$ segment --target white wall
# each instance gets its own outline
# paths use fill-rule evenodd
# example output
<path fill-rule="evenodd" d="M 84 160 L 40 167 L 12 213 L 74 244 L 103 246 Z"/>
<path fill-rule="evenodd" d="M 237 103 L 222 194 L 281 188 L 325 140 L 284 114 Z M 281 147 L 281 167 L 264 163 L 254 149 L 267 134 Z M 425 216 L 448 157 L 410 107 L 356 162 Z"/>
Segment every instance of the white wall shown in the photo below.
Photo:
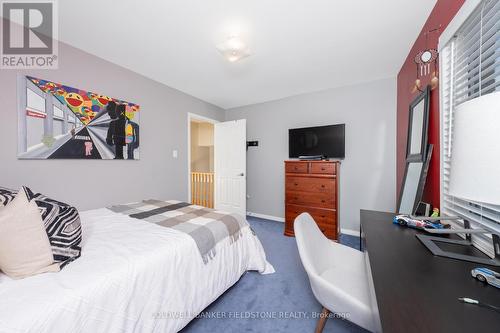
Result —
<path fill-rule="evenodd" d="M 22 185 L 30 186 L 35 191 L 41 192 L 56 199 L 70 203 L 81 209 L 89 209 L 150 198 L 187 200 L 188 179 L 187 156 L 187 113 L 189 112 L 220 120 L 224 120 L 224 111 L 219 108 L 82 51 L 60 43 L 59 50 L 59 70 L 32 70 L 28 71 L 0 70 L 0 186 L 18 188 Z M 140 105 L 140 161 L 114 160 L 17 160 L 17 125 L 16 80 L 17 76 L 26 74 L 86 90 L 133 102 Z M 179 151 L 179 157 L 174 159 L 171 152 L 175 149 Z"/>
<path fill-rule="evenodd" d="M 342 123 L 346 123 L 346 158 L 341 162 L 340 185 L 340 224 L 343 229 L 359 230 L 359 209 L 371 209 L 393 211 L 395 207 L 395 161 L 396 147 L 395 143 L 396 123 L 396 79 L 392 78 L 292 97 L 276 101 L 232 109 L 226 111 L 226 120 L 247 118 L 247 140 L 259 140 L 259 147 L 249 147 L 247 158 L 247 190 L 250 197 L 247 203 L 247 209 L 251 212 L 279 217 L 284 217 L 284 162 L 288 157 L 288 129 L 292 128 Z"/>

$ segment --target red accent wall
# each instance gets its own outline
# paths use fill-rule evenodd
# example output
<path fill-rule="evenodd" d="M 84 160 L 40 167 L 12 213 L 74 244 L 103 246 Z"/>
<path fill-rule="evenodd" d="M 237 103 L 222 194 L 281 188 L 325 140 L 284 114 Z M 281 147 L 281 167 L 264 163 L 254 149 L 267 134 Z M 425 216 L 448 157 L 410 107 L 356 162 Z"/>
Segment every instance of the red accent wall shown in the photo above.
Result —
<path fill-rule="evenodd" d="M 405 168 L 406 147 L 409 111 L 409 105 L 420 92 L 411 93 L 412 88 L 417 77 L 417 71 L 414 59 L 417 53 L 425 49 L 426 43 L 425 32 L 435 29 L 441 25 L 441 30 L 436 32 L 428 33 L 427 47 L 437 49 L 438 39 L 440 35 L 461 7 L 465 0 L 438 0 L 409 53 L 397 77 L 397 179 L 397 186 L 396 191 L 398 199 Z M 434 145 L 433 153 L 430 164 L 423 200 L 430 203 L 435 207 L 440 207 L 440 147 L 439 122 L 440 118 L 439 109 L 439 87 L 431 91 L 430 98 L 429 128 L 428 139 L 429 143 Z M 423 88 L 430 83 L 431 74 L 421 78 Z"/>

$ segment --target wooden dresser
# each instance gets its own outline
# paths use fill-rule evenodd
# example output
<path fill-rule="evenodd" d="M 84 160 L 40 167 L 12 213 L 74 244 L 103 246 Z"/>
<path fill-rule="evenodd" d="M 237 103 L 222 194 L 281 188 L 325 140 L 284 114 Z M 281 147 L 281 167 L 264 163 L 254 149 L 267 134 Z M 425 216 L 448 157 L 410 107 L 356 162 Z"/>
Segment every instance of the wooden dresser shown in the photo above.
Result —
<path fill-rule="evenodd" d="M 293 222 L 296 217 L 303 212 L 308 212 L 314 219 L 325 235 L 330 239 L 337 240 L 339 232 L 338 217 L 338 184 L 339 168 L 340 162 L 336 161 L 308 161 L 290 160 L 285 162 L 285 230 L 284 234 L 287 236 L 294 236 Z"/>

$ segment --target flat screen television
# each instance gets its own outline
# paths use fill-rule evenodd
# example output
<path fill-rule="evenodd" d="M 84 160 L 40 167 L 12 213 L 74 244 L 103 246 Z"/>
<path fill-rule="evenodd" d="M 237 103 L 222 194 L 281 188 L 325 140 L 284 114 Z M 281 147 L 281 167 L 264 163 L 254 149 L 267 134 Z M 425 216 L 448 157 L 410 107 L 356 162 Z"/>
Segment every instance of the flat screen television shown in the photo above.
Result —
<path fill-rule="evenodd" d="M 322 155 L 327 158 L 345 158 L 345 124 L 337 124 L 333 125 L 303 128 L 289 129 L 289 158 L 295 158 Z"/>

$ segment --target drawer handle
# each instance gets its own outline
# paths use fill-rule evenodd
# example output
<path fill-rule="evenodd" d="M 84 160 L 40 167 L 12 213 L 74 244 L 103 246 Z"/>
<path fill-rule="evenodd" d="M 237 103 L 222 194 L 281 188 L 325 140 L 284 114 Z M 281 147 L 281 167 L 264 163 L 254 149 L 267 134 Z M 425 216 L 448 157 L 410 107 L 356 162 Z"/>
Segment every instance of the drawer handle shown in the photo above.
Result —
<path fill-rule="evenodd" d="M 325 200 L 321 200 L 322 203 L 325 203 Z"/>
<path fill-rule="evenodd" d="M 298 186 L 298 183 L 294 183 L 295 186 Z"/>
<path fill-rule="evenodd" d="M 325 218 L 325 216 L 323 215 L 321 215 L 321 218 Z"/>
<path fill-rule="evenodd" d="M 325 188 L 325 185 L 321 185 L 321 188 Z"/>
<path fill-rule="evenodd" d="M 295 200 L 298 200 L 298 197 L 294 197 Z"/>
<path fill-rule="evenodd" d="M 327 170 L 323 167 L 320 169 L 323 171 Z"/>
<path fill-rule="evenodd" d="M 297 168 L 295 165 L 294 170 L 298 170 L 298 166 Z"/>

